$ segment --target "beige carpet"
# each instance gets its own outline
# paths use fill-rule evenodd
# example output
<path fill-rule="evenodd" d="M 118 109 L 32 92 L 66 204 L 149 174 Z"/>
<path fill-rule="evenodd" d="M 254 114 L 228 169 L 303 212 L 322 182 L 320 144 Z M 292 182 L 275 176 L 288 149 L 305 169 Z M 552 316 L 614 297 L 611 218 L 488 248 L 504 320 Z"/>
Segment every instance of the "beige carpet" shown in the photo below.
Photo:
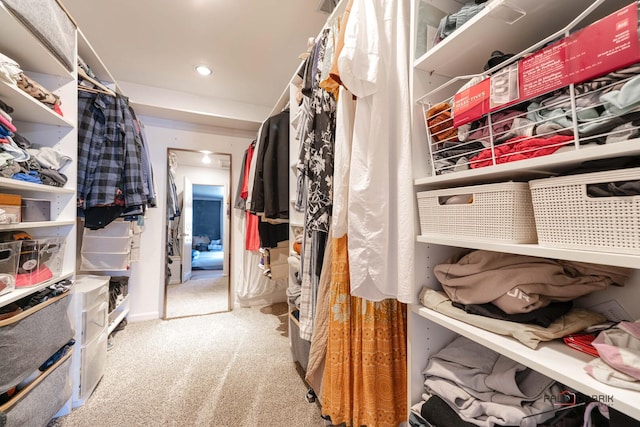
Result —
<path fill-rule="evenodd" d="M 113 338 L 114 346 L 107 354 L 107 367 L 104 377 L 87 403 L 66 416 L 52 421 L 50 427 L 165 426 L 250 427 L 325 426 L 318 405 L 305 400 L 307 388 L 291 358 L 287 333 L 286 304 L 282 303 L 266 307 L 240 308 L 224 313 L 164 321 L 158 320 L 130 324 Z"/>
<path fill-rule="evenodd" d="M 184 283 L 172 284 L 167 286 L 166 318 L 173 318 L 194 315 L 216 313 L 229 310 L 229 283 L 228 276 L 224 276 L 221 270 L 200 270 L 193 271 L 191 279 Z"/>

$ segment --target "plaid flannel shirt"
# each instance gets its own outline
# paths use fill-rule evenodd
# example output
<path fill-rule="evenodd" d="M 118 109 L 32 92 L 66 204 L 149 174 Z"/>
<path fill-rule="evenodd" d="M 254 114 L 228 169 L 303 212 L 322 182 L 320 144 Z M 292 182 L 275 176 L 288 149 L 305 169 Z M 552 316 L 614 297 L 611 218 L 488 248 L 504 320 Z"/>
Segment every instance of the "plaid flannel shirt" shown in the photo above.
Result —
<path fill-rule="evenodd" d="M 143 205 L 146 201 L 143 188 L 141 166 L 141 148 L 135 137 L 132 118 L 126 100 L 120 96 L 114 97 L 107 95 L 78 91 L 78 189 L 79 207 L 84 208 L 117 204 L 127 206 Z"/>

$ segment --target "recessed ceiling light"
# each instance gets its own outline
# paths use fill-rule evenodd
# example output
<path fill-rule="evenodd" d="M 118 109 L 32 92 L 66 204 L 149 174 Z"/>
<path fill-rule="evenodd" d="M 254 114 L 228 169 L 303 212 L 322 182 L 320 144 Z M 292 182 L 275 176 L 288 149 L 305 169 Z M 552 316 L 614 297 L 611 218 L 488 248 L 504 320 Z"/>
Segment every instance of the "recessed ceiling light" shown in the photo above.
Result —
<path fill-rule="evenodd" d="M 210 164 L 211 162 L 211 160 L 208 153 L 204 153 L 202 159 L 201 158 L 202 163 L 206 164 Z"/>
<path fill-rule="evenodd" d="M 213 74 L 213 71 L 208 67 L 203 65 L 199 65 L 195 67 L 195 68 L 198 73 L 203 76 L 208 76 Z"/>

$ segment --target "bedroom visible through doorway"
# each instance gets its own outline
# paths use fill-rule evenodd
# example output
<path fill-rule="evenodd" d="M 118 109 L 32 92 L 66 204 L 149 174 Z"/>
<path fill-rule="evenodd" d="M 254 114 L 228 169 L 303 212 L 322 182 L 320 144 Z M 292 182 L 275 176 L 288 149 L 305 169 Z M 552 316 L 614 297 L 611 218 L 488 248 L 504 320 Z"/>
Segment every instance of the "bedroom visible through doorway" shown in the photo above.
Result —
<path fill-rule="evenodd" d="M 224 258 L 223 246 L 224 216 L 224 186 L 216 185 L 193 184 L 193 210 L 192 214 L 193 228 L 192 270 L 222 270 Z"/>
<path fill-rule="evenodd" d="M 228 311 L 230 307 L 229 247 L 230 237 L 229 193 L 231 174 L 231 158 L 230 154 L 206 153 L 210 162 L 202 163 L 203 153 L 178 149 L 168 149 L 168 179 L 167 246 L 167 277 L 165 291 L 164 318 L 166 319 Z"/>

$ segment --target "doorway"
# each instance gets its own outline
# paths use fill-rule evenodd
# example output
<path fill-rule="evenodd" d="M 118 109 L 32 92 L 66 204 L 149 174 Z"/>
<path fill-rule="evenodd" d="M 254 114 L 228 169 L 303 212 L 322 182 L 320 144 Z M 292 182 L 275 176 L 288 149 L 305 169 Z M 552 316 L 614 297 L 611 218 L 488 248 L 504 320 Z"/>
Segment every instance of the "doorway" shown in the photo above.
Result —
<path fill-rule="evenodd" d="M 168 167 L 167 186 L 167 214 L 166 228 L 167 232 L 164 319 L 170 319 L 230 311 L 230 305 L 230 212 L 231 154 L 217 153 L 169 148 L 167 154 Z"/>

